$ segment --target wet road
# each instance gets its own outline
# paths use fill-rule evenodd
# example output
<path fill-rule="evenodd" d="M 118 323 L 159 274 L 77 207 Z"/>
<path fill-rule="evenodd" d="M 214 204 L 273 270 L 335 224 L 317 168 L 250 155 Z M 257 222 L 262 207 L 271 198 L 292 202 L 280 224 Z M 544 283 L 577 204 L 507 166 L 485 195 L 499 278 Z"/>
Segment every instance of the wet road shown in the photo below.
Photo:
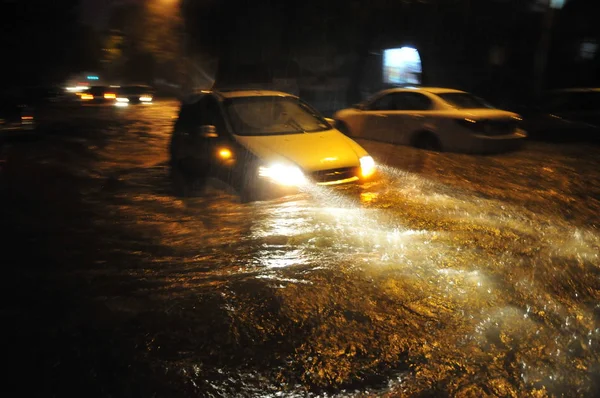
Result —
<path fill-rule="evenodd" d="M 365 396 L 596 396 L 600 395 L 600 150 L 595 146 L 530 143 L 520 152 L 491 156 L 437 154 L 379 143 L 360 141 L 382 165 L 381 178 L 364 186 L 337 190 L 321 189 L 272 201 L 243 204 L 214 181 L 197 198 L 173 198 L 168 177 L 166 145 L 178 104 L 163 101 L 152 106 L 121 108 L 92 107 L 63 113 L 41 136 L 12 143 L 7 149 L 8 165 L 0 183 L 4 282 L 2 307 L 10 377 L 21 392 L 54 396 L 79 395 L 108 397 Z"/>

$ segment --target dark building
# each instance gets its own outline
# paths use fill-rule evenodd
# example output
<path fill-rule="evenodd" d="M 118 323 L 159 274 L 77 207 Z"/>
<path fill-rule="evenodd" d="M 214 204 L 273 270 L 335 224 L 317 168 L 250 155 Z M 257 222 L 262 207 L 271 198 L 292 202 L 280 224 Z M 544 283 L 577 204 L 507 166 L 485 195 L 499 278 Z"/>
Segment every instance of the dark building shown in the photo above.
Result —
<path fill-rule="evenodd" d="M 245 80 L 276 81 L 282 89 L 298 93 L 326 113 L 360 100 L 380 89 L 395 85 L 421 83 L 425 85 L 446 86 L 472 91 L 500 104 L 533 94 L 537 77 L 543 80 L 543 87 L 597 84 L 598 58 L 596 51 L 599 26 L 593 22 L 594 13 L 589 10 L 593 2 L 588 0 L 569 0 L 563 10 L 555 10 L 551 26 L 547 22 L 546 5 L 536 0 L 499 0 L 477 1 L 472 0 L 409 2 L 380 0 L 369 3 L 337 0 L 324 2 L 230 2 L 227 9 L 218 10 L 213 4 L 211 19 L 200 6 L 187 17 L 189 34 L 200 38 L 209 36 L 213 47 L 204 50 L 216 52 L 220 60 L 215 86 L 231 85 Z M 389 81 L 390 68 L 386 63 L 386 50 L 407 47 L 417 50 L 421 62 L 419 68 L 411 66 L 392 72 L 405 75 L 404 79 Z M 550 40 L 546 73 L 541 73 L 537 58 L 544 35 L 549 35 Z M 208 34 L 218 32 L 217 38 Z"/>

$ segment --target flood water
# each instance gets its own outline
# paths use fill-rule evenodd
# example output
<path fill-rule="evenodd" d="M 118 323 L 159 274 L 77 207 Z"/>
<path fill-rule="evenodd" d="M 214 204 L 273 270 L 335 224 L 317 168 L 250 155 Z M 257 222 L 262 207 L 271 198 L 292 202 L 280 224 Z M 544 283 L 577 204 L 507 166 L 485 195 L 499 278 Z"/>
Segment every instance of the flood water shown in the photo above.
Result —
<path fill-rule="evenodd" d="M 53 125 L 34 138 L 11 141 L 5 149 L 9 161 L 0 183 L 4 281 L 3 311 L 11 379 L 25 392 L 62 397 L 73 393 L 102 397 L 142 396 L 146 397 L 321 396 L 335 397 L 398 396 L 596 396 L 600 395 L 600 149 L 589 145 L 529 143 L 519 152 L 489 156 L 434 153 L 369 141 L 359 141 L 381 165 L 379 179 L 357 187 L 320 188 L 276 200 L 242 204 L 234 193 L 213 180 L 193 198 L 176 198 L 171 191 L 166 149 L 178 103 L 166 101 L 147 106 L 121 108 L 91 107 L 57 113 Z"/>

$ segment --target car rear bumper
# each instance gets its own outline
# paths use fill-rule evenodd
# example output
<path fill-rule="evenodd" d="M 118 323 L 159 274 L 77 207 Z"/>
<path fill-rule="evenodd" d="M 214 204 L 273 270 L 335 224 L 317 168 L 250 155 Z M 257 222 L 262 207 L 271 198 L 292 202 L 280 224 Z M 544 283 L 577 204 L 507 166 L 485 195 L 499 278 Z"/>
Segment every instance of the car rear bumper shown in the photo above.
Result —
<path fill-rule="evenodd" d="M 522 146 L 527 136 L 525 131 L 519 129 L 516 133 L 507 135 L 495 136 L 490 136 L 475 134 L 477 135 L 471 135 L 467 149 L 466 147 L 467 152 L 478 153 L 484 153 L 482 154 L 505 152 L 518 149 Z"/>

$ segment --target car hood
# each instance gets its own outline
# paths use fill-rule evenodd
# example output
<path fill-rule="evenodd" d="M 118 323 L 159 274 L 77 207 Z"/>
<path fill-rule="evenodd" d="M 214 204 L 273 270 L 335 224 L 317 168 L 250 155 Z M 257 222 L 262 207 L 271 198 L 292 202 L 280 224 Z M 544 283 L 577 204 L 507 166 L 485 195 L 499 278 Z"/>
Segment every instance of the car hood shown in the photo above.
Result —
<path fill-rule="evenodd" d="M 247 149 L 267 163 L 274 162 L 292 162 L 307 172 L 347 167 L 355 167 L 359 165 L 359 158 L 367 154 L 365 150 L 356 143 L 336 130 L 333 129 L 321 132 L 279 135 L 247 136 L 235 135 L 236 140 Z"/>

